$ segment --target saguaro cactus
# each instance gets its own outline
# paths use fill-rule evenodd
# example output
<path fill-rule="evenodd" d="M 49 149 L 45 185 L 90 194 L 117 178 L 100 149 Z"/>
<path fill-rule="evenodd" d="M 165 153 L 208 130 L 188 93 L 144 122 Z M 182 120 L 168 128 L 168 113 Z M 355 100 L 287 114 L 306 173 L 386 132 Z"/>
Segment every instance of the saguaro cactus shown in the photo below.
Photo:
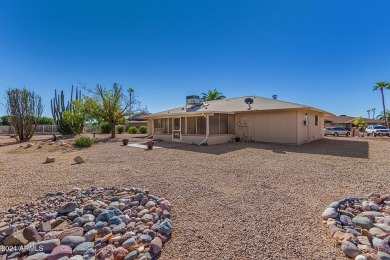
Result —
<path fill-rule="evenodd" d="M 78 101 L 81 97 L 81 91 L 76 88 L 75 100 L 73 100 L 73 85 L 72 85 L 70 102 L 69 100 L 65 107 L 64 96 L 63 90 L 58 96 L 55 89 L 55 97 L 51 101 L 51 105 L 52 115 L 58 130 L 61 134 L 66 135 L 71 135 L 80 134 L 82 131 L 84 126 L 84 122 L 80 122 L 80 120 L 71 120 L 71 122 L 65 120 L 63 113 L 66 111 L 69 112 L 74 112 L 75 108 L 73 101 Z"/>

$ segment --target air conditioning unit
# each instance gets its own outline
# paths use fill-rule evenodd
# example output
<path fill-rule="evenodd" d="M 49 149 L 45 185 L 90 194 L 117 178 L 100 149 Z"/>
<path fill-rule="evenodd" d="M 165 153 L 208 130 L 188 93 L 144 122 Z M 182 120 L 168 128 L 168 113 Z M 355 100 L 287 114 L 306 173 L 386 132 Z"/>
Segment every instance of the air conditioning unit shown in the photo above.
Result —
<path fill-rule="evenodd" d="M 196 95 L 192 95 L 190 96 L 186 96 L 186 105 L 189 106 L 196 106 L 201 104 L 202 103 L 200 97 Z"/>

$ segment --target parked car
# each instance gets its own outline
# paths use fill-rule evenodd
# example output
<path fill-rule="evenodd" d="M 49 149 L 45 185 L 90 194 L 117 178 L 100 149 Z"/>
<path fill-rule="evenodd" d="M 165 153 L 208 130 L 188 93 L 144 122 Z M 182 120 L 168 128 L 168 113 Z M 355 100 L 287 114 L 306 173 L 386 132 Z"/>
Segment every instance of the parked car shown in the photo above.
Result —
<path fill-rule="evenodd" d="M 382 136 L 385 135 L 390 136 L 390 130 L 384 126 L 380 125 L 370 125 L 369 127 L 368 125 L 365 131 L 365 132 L 367 136 L 373 135 L 374 137 L 378 135 Z"/>
<path fill-rule="evenodd" d="M 351 132 L 348 130 L 344 128 L 340 127 L 328 127 L 324 129 L 324 135 L 326 136 L 330 135 L 337 136 L 341 135 L 350 136 Z"/>

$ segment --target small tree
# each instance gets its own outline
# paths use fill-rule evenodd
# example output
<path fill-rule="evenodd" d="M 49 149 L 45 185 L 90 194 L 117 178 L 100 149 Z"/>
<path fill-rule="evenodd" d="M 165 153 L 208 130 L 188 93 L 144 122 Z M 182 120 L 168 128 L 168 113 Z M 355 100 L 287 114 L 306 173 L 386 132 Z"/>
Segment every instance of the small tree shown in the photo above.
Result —
<path fill-rule="evenodd" d="M 357 117 L 356 119 L 355 117 L 353 124 L 357 126 L 358 126 L 359 130 L 362 131 L 367 127 L 367 122 L 366 124 L 363 118 L 364 117 Z"/>
<path fill-rule="evenodd" d="M 147 112 L 147 107 L 141 107 L 141 102 L 136 98 L 135 91 L 133 88 L 129 88 L 127 91 L 129 96 L 128 107 L 126 113 L 128 116 L 128 120 L 131 120 L 135 116 L 140 113 Z M 124 122 L 120 124 L 125 124 L 125 119 L 124 117 Z"/>
<path fill-rule="evenodd" d="M 128 100 L 124 94 L 122 88 L 122 86 L 117 83 L 114 83 L 112 89 L 104 89 L 101 85 L 97 85 L 93 90 L 89 90 L 95 95 L 92 97 L 86 97 L 86 110 L 90 117 L 99 120 L 107 122 L 111 125 L 111 138 L 115 138 L 116 134 L 115 127 L 125 115 L 125 112 L 129 105 Z"/>
<path fill-rule="evenodd" d="M 20 89 L 16 88 L 14 89 L 10 89 L 6 92 L 7 100 L 6 108 L 8 113 L 10 117 L 10 123 L 14 128 L 18 136 L 19 141 L 23 142 L 28 141 L 32 138 L 34 134 L 43 111 L 43 106 L 41 97 L 30 91 L 26 89 Z"/>

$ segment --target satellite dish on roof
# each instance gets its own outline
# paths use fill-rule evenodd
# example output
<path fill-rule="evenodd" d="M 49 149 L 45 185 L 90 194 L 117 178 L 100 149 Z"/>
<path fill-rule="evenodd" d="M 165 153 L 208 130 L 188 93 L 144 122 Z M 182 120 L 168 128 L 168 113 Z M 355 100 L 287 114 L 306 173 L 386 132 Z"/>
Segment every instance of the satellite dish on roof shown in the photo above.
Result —
<path fill-rule="evenodd" d="M 246 104 L 253 104 L 253 102 L 254 102 L 252 98 L 246 98 L 245 101 Z"/>
<path fill-rule="evenodd" d="M 246 98 L 245 101 L 246 105 L 247 103 L 249 107 L 248 106 L 248 110 L 251 110 L 251 104 L 253 104 L 254 100 L 251 98 Z"/>

